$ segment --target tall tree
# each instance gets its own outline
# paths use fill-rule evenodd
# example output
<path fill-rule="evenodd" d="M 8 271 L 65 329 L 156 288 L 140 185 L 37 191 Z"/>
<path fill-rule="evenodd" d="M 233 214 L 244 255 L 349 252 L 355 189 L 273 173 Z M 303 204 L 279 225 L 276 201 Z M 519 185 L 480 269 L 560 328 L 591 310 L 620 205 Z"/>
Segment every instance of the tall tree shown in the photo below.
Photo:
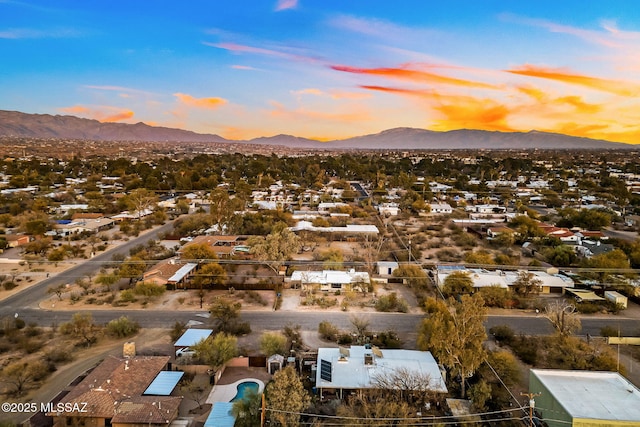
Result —
<path fill-rule="evenodd" d="M 233 404 L 231 412 L 236 418 L 234 426 L 237 427 L 260 427 L 261 423 L 260 421 L 261 409 L 261 395 L 252 390 L 248 390 L 242 399 L 236 400 Z"/>
<path fill-rule="evenodd" d="M 542 280 L 537 277 L 534 273 L 527 271 L 522 270 L 518 272 L 517 278 L 514 282 L 513 285 L 515 292 L 525 297 L 529 296 L 531 294 L 537 294 L 541 291 Z"/>
<path fill-rule="evenodd" d="M 233 325 L 239 317 L 241 307 L 241 303 L 233 303 L 227 300 L 219 298 L 210 305 L 209 311 L 212 319 L 216 324 L 218 330 L 225 332 L 230 331 Z"/>
<path fill-rule="evenodd" d="M 473 280 L 469 272 L 463 271 L 453 271 L 443 280 L 442 291 L 446 297 L 455 296 L 463 294 L 469 294 L 473 292 Z"/>
<path fill-rule="evenodd" d="M 275 354 L 285 355 L 287 344 L 287 337 L 279 332 L 264 332 L 260 338 L 260 349 L 263 354 L 269 357 Z"/>
<path fill-rule="evenodd" d="M 482 344 L 486 338 L 486 332 L 483 324 L 486 317 L 487 310 L 480 294 L 474 294 L 473 296 L 463 295 L 458 302 L 452 298 L 448 299 L 448 304 L 427 301 L 428 308 L 431 313 L 421 324 L 418 337 L 418 345 L 420 349 L 431 351 L 436 359 L 450 370 L 452 376 L 460 376 L 462 382 L 461 387 L 461 395 L 465 397 L 465 379 L 473 375 L 475 371 L 485 359 L 486 352 Z"/>
<path fill-rule="evenodd" d="M 88 347 L 96 342 L 101 331 L 100 327 L 94 323 L 93 316 L 89 313 L 75 313 L 70 321 L 60 325 L 60 330 L 63 334 L 72 336 L 80 339 Z"/>
<path fill-rule="evenodd" d="M 189 244 L 180 250 L 182 254 L 181 258 L 187 260 L 215 259 L 217 259 L 217 255 L 215 251 L 211 247 L 211 246 L 205 243 L 196 243 L 192 244 Z"/>
<path fill-rule="evenodd" d="M 287 366 L 286 368 L 279 371 L 273 376 L 273 381 L 268 384 L 266 390 L 267 412 L 269 418 L 272 422 L 284 427 L 293 427 L 299 425 L 300 414 L 309 406 L 311 399 L 295 369 L 291 366 Z"/>
<path fill-rule="evenodd" d="M 237 355 L 238 351 L 237 346 L 237 338 L 220 331 L 215 336 L 200 340 L 200 341 L 191 347 L 196 353 L 196 357 L 211 367 L 214 377 L 215 374 L 224 364 Z"/>
<path fill-rule="evenodd" d="M 283 223 L 279 223 L 274 227 L 272 232 L 265 237 L 258 237 L 250 239 L 248 243 L 251 247 L 251 253 L 259 260 L 263 262 L 277 274 L 280 268 L 289 257 L 300 249 L 301 245 L 299 237 L 294 233 Z"/>

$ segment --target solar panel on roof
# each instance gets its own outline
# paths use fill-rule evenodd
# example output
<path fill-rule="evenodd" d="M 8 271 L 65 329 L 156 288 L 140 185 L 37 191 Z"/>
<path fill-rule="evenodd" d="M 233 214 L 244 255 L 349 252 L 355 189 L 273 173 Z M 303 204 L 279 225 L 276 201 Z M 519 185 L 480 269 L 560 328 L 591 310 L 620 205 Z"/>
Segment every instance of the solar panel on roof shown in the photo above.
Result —
<path fill-rule="evenodd" d="M 327 381 L 331 382 L 332 380 L 332 365 L 331 361 L 321 360 L 320 367 L 321 370 L 320 375 L 321 379 Z"/>

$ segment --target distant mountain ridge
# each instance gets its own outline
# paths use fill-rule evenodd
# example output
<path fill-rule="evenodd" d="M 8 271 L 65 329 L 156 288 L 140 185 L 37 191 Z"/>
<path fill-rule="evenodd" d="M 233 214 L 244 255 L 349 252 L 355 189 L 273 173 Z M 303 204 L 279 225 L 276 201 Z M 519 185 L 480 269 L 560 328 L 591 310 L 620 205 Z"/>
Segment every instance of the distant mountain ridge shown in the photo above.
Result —
<path fill-rule="evenodd" d="M 270 137 L 261 137 L 246 141 L 229 140 L 214 134 L 201 134 L 185 130 L 152 126 L 144 124 L 104 123 L 94 120 L 65 115 L 31 114 L 13 111 L 0 110 L 0 136 L 42 138 L 81 139 L 98 141 L 187 142 L 273 145 L 294 148 L 341 150 L 346 149 L 377 149 L 394 150 L 447 149 L 634 149 L 635 145 L 537 131 L 523 132 L 502 132 L 464 129 L 442 132 L 413 128 L 396 128 L 383 131 L 379 133 L 325 142 L 288 135 L 278 135 Z"/>

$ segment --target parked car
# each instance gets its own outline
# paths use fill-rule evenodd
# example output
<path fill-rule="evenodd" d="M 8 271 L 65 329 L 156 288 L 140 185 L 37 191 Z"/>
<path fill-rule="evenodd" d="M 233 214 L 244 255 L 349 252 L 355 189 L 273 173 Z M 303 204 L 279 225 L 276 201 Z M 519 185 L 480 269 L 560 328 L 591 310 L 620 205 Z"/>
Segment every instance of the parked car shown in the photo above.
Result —
<path fill-rule="evenodd" d="M 176 351 L 176 357 L 180 357 L 185 356 L 191 357 L 195 356 L 196 352 L 189 347 L 185 347 L 177 350 Z"/>

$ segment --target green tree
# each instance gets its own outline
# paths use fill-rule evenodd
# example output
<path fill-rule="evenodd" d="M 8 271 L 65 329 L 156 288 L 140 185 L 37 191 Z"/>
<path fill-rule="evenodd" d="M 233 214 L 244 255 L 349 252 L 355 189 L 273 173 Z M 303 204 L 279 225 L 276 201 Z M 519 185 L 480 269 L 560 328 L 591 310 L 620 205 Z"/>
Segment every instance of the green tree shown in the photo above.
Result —
<path fill-rule="evenodd" d="M 118 276 L 122 278 L 128 278 L 130 284 L 139 279 L 145 271 L 147 267 L 146 263 L 143 259 L 138 256 L 133 256 L 121 264 L 118 272 Z"/>
<path fill-rule="evenodd" d="M 444 280 L 442 286 L 442 292 L 446 297 L 464 294 L 469 294 L 473 292 L 473 279 L 469 273 L 465 271 L 452 271 Z"/>
<path fill-rule="evenodd" d="M 284 427 L 293 427 L 299 425 L 300 414 L 309 406 L 311 399 L 295 369 L 290 365 L 274 374 L 273 381 L 267 384 L 266 391 L 267 414 L 270 421 Z"/>
<path fill-rule="evenodd" d="M 120 318 L 109 321 L 106 326 L 106 331 L 108 335 L 117 338 L 123 338 L 128 337 L 134 335 L 139 331 L 140 327 L 138 323 L 132 320 L 125 316 L 121 316 Z"/>
<path fill-rule="evenodd" d="M 218 369 L 220 369 L 224 364 L 237 355 L 238 351 L 237 346 L 237 338 L 224 332 L 220 332 L 215 335 L 201 340 L 191 347 L 196 353 L 196 357 L 211 367 L 214 376 Z"/>
<path fill-rule="evenodd" d="M 473 264 L 488 265 L 494 264 L 493 256 L 488 251 L 484 250 L 475 251 L 469 252 L 465 255 L 465 262 L 469 264 Z"/>
<path fill-rule="evenodd" d="M 263 354 L 269 357 L 275 354 L 285 355 L 287 348 L 287 338 L 282 334 L 278 332 L 264 332 L 260 338 L 260 349 Z"/>
<path fill-rule="evenodd" d="M 436 359 L 450 370 L 453 377 L 461 376 L 461 397 L 466 395 L 465 380 L 472 375 L 485 359 L 486 352 L 482 344 L 486 338 L 486 332 L 483 324 L 486 317 L 487 310 L 480 294 L 474 294 L 473 296 L 462 295 L 459 302 L 449 297 L 448 303 L 449 307 L 441 303 L 431 303 L 433 312 L 421 324 L 418 337 L 418 345 L 421 350 L 430 350 Z"/>
<path fill-rule="evenodd" d="M 236 419 L 234 427 L 260 427 L 261 423 L 261 395 L 253 390 L 249 390 L 244 396 L 243 398 L 238 400 L 233 403 L 232 412 Z"/>
<path fill-rule="evenodd" d="M 402 278 L 404 282 L 409 284 L 412 288 L 417 289 L 424 289 L 428 286 L 429 280 L 427 274 L 420 266 L 413 264 L 403 264 L 393 271 L 393 276 L 397 278 Z"/>
<path fill-rule="evenodd" d="M 185 260 L 206 260 L 217 259 L 217 255 L 215 251 L 211 247 L 211 246 L 205 243 L 195 243 L 193 244 L 189 244 L 180 250 L 182 254 L 181 258 Z"/>
<path fill-rule="evenodd" d="M 535 295 L 539 293 L 541 289 L 542 281 L 534 273 L 522 270 L 518 272 L 517 279 L 513 283 L 513 287 L 516 293 L 525 297 L 529 296 L 531 294 Z"/>
<path fill-rule="evenodd" d="M 217 329 L 223 332 L 229 332 L 239 317 L 241 307 L 241 303 L 233 303 L 222 298 L 219 298 L 210 305 L 209 310 L 212 319 L 216 324 Z"/>
<path fill-rule="evenodd" d="M 281 223 L 273 227 L 273 231 L 265 237 L 255 237 L 249 240 L 248 244 L 251 246 L 251 252 L 258 260 L 263 262 L 277 274 L 280 268 L 289 257 L 300 249 L 301 245 L 300 238 L 287 228 L 285 223 Z"/>
<path fill-rule="evenodd" d="M 219 263 L 207 263 L 199 269 L 192 279 L 194 285 L 200 288 L 212 288 L 215 286 L 224 284 L 227 278 L 227 274 L 224 268 Z"/>

